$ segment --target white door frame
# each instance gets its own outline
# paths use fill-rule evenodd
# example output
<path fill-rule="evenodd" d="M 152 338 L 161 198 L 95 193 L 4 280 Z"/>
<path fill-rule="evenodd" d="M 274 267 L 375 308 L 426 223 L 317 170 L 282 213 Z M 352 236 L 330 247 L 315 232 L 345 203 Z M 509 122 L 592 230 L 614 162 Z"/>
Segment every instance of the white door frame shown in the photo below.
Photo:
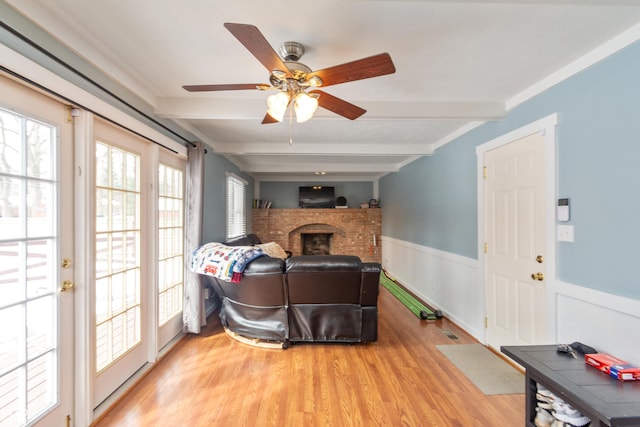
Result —
<path fill-rule="evenodd" d="M 556 127 L 558 123 L 558 114 L 554 113 L 541 119 L 507 133 L 476 147 L 478 179 L 477 183 L 478 241 L 479 281 L 482 285 L 483 307 L 484 318 L 486 318 L 486 304 L 487 300 L 486 289 L 484 241 L 486 241 L 485 231 L 483 170 L 485 153 L 504 145 L 533 134 L 540 133 L 544 136 L 545 144 L 545 175 L 546 179 L 545 192 L 546 210 L 545 214 L 547 218 L 545 234 L 546 246 L 545 256 L 546 282 L 546 311 L 545 315 L 547 320 L 546 335 L 546 341 L 555 343 L 557 339 L 556 316 L 556 304 L 553 298 L 556 279 L 556 216 L 555 211 L 557 195 L 556 180 L 557 176 L 556 163 Z M 482 337 L 483 345 L 487 343 L 486 326 Z"/>
<path fill-rule="evenodd" d="M 93 419 L 93 398 L 92 379 L 93 375 L 90 362 L 91 346 L 91 328 L 94 323 L 91 318 L 89 308 L 93 303 L 88 285 L 93 274 L 93 266 L 91 262 L 91 254 L 93 250 L 86 237 L 90 235 L 90 219 L 92 213 L 93 189 L 87 176 L 90 172 L 93 152 L 90 148 L 93 143 L 93 115 L 83 110 L 75 110 L 74 126 L 75 130 L 75 186 L 76 198 L 75 202 L 76 242 L 75 246 L 76 272 L 77 282 L 75 300 L 76 336 L 75 403 L 75 418 L 77 425 L 89 425 Z"/>

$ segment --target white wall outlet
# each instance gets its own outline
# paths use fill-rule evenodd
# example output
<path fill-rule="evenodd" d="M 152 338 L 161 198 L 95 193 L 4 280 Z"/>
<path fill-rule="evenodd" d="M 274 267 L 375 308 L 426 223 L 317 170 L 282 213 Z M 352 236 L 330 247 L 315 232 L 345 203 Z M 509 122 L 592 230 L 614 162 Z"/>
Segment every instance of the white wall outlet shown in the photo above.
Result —
<path fill-rule="evenodd" d="M 557 228 L 557 240 L 561 242 L 574 242 L 574 226 L 572 225 L 558 225 Z"/>

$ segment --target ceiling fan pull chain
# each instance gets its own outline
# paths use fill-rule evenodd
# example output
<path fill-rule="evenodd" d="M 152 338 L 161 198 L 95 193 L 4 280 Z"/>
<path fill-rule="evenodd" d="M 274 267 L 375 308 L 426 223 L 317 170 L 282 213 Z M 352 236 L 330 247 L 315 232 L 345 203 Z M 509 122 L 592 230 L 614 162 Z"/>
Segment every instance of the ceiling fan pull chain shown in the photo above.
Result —
<path fill-rule="evenodd" d="M 290 108 L 289 111 L 290 124 L 289 129 L 289 137 L 290 135 L 289 141 L 289 145 L 291 145 L 293 144 L 292 135 L 292 108 Z"/>

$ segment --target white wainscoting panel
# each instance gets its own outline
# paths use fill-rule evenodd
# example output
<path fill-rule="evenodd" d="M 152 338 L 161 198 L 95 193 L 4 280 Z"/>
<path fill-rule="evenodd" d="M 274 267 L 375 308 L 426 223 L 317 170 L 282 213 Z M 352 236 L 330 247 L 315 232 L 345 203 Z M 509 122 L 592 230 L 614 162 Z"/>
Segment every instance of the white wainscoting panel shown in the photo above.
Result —
<path fill-rule="evenodd" d="M 640 331 L 640 301 L 558 281 L 555 286 L 557 342 L 569 344 L 578 341 L 591 346 L 602 353 L 608 353 L 635 365 L 640 367 L 640 340 L 638 331 Z"/>
<path fill-rule="evenodd" d="M 441 310 L 445 316 L 457 324 L 481 343 L 485 343 L 484 322 L 485 309 L 484 290 L 478 260 L 472 259 L 393 238 L 382 236 L 382 266 L 394 278 L 429 305 Z M 596 348 L 599 352 L 611 354 L 640 367 L 640 339 L 637 334 L 640 329 L 640 301 L 560 281 L 549 280 L 547 284 L 548 318 L 548 344 L 580 342 Z"/>
<path fill-rule="evenodd" d="M 476 260 L 423 246 L 383 236 L 382 241 L 382 264 L 384 269 L 404 286 L 433 308 L 442 310 L 443 314 L 481 342 L 484 342 L 484 293 L 479 278 L 478 261 Z"/>

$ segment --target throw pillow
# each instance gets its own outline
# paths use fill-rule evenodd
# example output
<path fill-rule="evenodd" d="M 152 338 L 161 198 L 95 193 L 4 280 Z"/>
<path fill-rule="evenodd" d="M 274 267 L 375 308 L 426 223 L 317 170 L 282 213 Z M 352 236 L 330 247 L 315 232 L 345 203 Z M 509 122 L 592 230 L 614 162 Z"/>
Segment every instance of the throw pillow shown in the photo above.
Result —
<path fill-rule="evenodd" d="M 283 259 L 287 259 L 287 254 L 278 243 L 274 242 L 267 243 L 254 245 L 259 248 L 263 250 L 263 252 L 269 256 Z"/>

